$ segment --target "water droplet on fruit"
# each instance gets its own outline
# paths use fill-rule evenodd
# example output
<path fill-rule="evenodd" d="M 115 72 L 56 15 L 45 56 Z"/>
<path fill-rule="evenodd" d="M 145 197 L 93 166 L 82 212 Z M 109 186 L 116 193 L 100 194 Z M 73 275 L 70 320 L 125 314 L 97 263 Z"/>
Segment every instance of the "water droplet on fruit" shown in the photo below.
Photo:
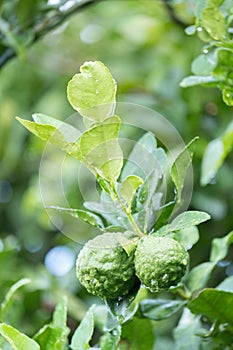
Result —
<path fill-rule="evenodd" d="M 157 292 L 158 290 L 158 282 L 155 280 L 153 279 L 150 281 L 151 287 L 147 288 L 152 292 Z"/>

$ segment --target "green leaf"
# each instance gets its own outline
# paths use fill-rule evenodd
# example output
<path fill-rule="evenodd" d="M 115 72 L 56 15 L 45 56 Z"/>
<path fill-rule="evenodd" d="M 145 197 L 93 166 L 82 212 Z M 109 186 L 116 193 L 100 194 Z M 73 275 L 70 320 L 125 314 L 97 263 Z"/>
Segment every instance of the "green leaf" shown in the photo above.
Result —
<path fill-rule="evenodd" d="M 55 327 L 66 328 L 67 312 L 67 299 L 68 298 L 64 297 L 63 298 L 59 304 L 57 305 L 53 314 L 53 319 L 52 323 L 53 327 Z"/>
<path fill-rule="evenodd" d="M 233 276 L 228 276 L 230 277 L 224 278 L 226 279 L 222 281 L 216 288 L 218 290 L 220 290 L 228 292 L 233 292 Z"/>
<path fill-rule="evenodd" d="M 202 288 L 206 285 L 215 266 L 216 265 L 212 262 L 205 262 L 201 264 L 197 266 L 196 266 L 190 271 L 185 280 L 185 282 L 187 285 L 188 289 L 192 292 L 193 292 Z"/>
<path fill-rule="evenodd" d="M 222 92 L 223 100 L 226 104 L 226 105 L 231 106 L 233 106 L 233 89 L 229 87 L 225 88 L 224 88 Z"/>
<path fill-rule="evenodd" d="M 217 7 L 217 6 L 213 5 L 209 6 L 203 10 L 201 18 L 201 22 L 203 26 L 211 37 L 215 40 L 222 40 L 226 39 L 227 31 L 227 29 L 224 16 L 222 14 Z"/>
<path fill-rule="evenodd" d="M 175 201 L 173 201 L 168 203 L 162 207 L 161 212 L 157 220 L 156 221 L 154 229 L 156 231 L 158 231 L 161 227 L 165 225 L 169 219 L 171 215 L 175 205 Z"/>
<path fill-rule="evenodd" d="M 88 311 L 80 324 L 76 330 L 71 340 L 71 349 L 74 350 L 81 350 L 88 349 L 90 348 L 89 343 L 92 337 L 94 330 L 94 315 L 93 311 L 96 305 L 92 305 Z"/>
<path fill-rule="evenodd" d="M 210 215 L 204 212 L 198 211 L 186 211 L 177 216 L 172 222 L 171 224 L 168 224 L 162 227 L 156 232 L 155 231 L 155 235 L 158 235 L 163 236 L 170 233 L 171 232 L 175 232 L 180 230 L 184 230 L 190 228 L 191 226 L 195 226 L 206 221 L 210 219 Z"/>
<path fill-rule="evenodd" d="M 162 173 L 163 166 L 162 161 L 163 163 L 163 157 L 162 159 L 161 154 L 157 154 L 155 151 L 157 150 L 157 144 L 156 140 L 154 136 L 150 131 L 141 137 L 137 142 L 131 152 L 127 158 L 127 161 L 122 171 L 121 178 L 124 179 L 131 175 L 135 175 L 141 177 L 145 182 L 147 178 L 148 174 L 150 174 L 153 170 L 157 168 L 159 173 Z"/>
<path fill-rule="evenodd" d="M 187 211 L 182 213 L 175 218 L 170 225 L 171 226 L 171 230 L 174 231 L 181 230 L 187 228 L 191 226 L 195 226 L 200 224 L 210 219 L 210 215 L 204 212 L 198 211 Z"/>
<path fill-rule="evenodd" d="M 223 163 L 224 160 L 232 149 L 233 145 L 233 123 L 231 122 L 221 137 L 214 140 L 209 143 L 205 151 L 202 162 L 201 173 L 201 184 L 204 186 L 210 183 L 216 175 L 217 172 Z"/>
<path fill-rule="evenodd" d="M 107 117 L 113 114 L 115 101 L 116 88 L 116 84 L 111 74 L 106 66 L 102 62 L 97 61 L 93 62 L 85 62 L 80 68 L 80 73 L 73 76 L 73 78 L 69 81 L 67 89 L 67 97 L 73 108 L 77 110 L 82 116 L 97 122 L 101 122 Z"/>
<path fill-rule="evenodd" d="M 123 325 L 122 330 L 122 344 L 126 343 L 129 349 L 132 350 L 142 350 L 142 345 L 145 350 L 151 350 L 153 349 L 154 339 L 155 338 L 154 333 L 153 327 L 151 321 L 148 319 L 141 319 L 134 317 L 132 320 Z"/>
<path fill-rule="evenodd" d="M 153 299 L 146 299 L 140 302 L 140 310 L 143 316 L 147 318 L 149 318 L 153 320 L 160 320 L 165 319 L 170 317 L 174 314 L 184 306 L 186 302 L 178 300 Z"/>
<path fill-rule="evenodd" d="M 196 75 L 202 76 L 206 76 L 210 75 L 215 67 L 216 67 L 218 59 L 217 50 L 215 50 L 207 54 L 202 54 L 197 57 L 192 63 L 192 72 Z"/>
<path fill-rule="evenodd" d="M 211 248 L 210 261 L 216 264 L 221 260 L 225 258 L 228 252 L 229 245 L 233 243 L 233 232 L 232 230 L 229 234 L 221 238 L 217 238 L 213 239 Z"/>
<path fill-rule="evenodd" d="M 101 203 L 97 202 L 84 202 L 84 207 L 100 215 L 107 221 L 108 225 L 113 226 L 119 226 L 119 225 L 124 227 L 126 217 L 122 211 L 119 212 L 119 207 L 117 211 L 116 207 L 113 202 L 107 202 L 101 201 Z"/>
<path fill-rule="evenodd" d="M 118 136 L 120 125 L 120 117 L 114 116 L 107 119 L 102 123 L 95 126 L 83 133 L 80 139 L 80 149 L 82 156 L 82 161 L 93 171 L 108 181 L 115 181 L 119 176 L 123 163 L 123 158 L 122 151 L 119 144 L 118 140 Z"/>
<path fill-rule="evenodd" d="M 100 342 L 100 346 L 101 350 L 116 350 L 121 337 L 121 328 L 119 325 L 118 327 L 114 329 L 111 333 L 109 332 L 107 332 L 101 337 Z"/>
<path fill-rule="evenodd" d="M 223 161 L 224 148 L 223 143 L 220 139 L 216 139 L 211 141 L 208 145 L 206 149 L 202 160 L 201 173 L 201 185 L 205 186 L 206 185 L 210 183 L 214 178 Z"/>
<path fill-rule="evenodd" d="M 0 333 L 10 344 L 14 350 L 40 350 L 40 347 L 38 343 L 31 339 L 27 336 L 11 326 L 1 322 L 0 327 Z"/>
<path fill-rule="evenodd" d="M 233 293 L 231 292 L 222 291 L 210 288 L 204 290 L 194 299 L 187 304 L 188 308 L 190 309 L 192 313 L 196 314 L 200 314 L 205 316 L 213 322 L 217 321 L 221 323 L 228 323 L 233 325 Z"/>
<path fill-rule="evenodd" d="M 199 238 L 199 232 L 197 227 L 195 226 L 191 226 L 186 228 L 175 232 L 173 236 L 173 238 L 179 242 L 186 250 L 190 250 L 194 244 L 198 242 Z"/>
<path fill-rule="evenodd" d="M 5 321 L 6 316 L 9 311 L 10 308 L 13 301 L 13 298 L 18 289 L 30 283 L 31 282 L 30 279 L 26 278 L 24 278 L 18 281 L 13 285 L 11 287 L 7 293 L 4 300 L 1 305 L 1 310 L 0 317 L 1 321 Z"/>
<path fill-rule="evenodd" d="M 104 225 L 100 217 L 97 215 L 91 212 L 88 212 L 84 210 L 75 209 L 71 208 L 66 208 L 55 206 L 50 206 L 46 208 L 48 209 L 52 209 L 56 210 L 60 212 L 63 212 L 72 216 L 76 218 L 78 218 L 91 225 L 97 227 L 101 229 L 104 228 Z"/>
<path fill-rule="evenodd" d="M 135 194 L 138 188 L 143 184 L 143 180 L 138 176 L 134 175 L 130 175 L 124 179 L 120 186 L 120 194 L 122 198 L 126 201 L 128 205 L 130 205 Z"/>
<path fill-rule="evenodd" d="M 56 146 L 63 151 L 64 151 L 75 158 L 80 160 L 79 147 L 78 143 L 74 141 L 79 137 L 79 132 L 69 124 L 63 123 L 58 121 L 53 118 L 37 114 L 39 115 L 34 115 L 34 119 L 39 121 L 38 122 L 34 122 L 26 120 L 16 117 L 19 122 L 32 133 L 36 136 L 44 141 L 50 142 L 52 144 Z M 49 123 L 51 124 L 47 124 L 46 121 Z"/>
<path fill-rule="evenodd" d="M 41 328 L 34 337 L 34 338 L 40 345 L 43 350 L 52 350 L 50 349 L 59 350 L 66 350 L 68 343 L 68 335 L 70 331 L 66 324 L 67 314 L 67 300 L 64 296 L 60 303 L 57 305 L 53 315 L 53 319 L 51 323 Z"/>
<path fill-rule="evenodd" d="M 177 201 L 180 202 L 183 188 L 188 169 L 191 164 L 194 150 L 195 144 L 199 137 L 195 137 L 194 139 L 190 141 L 188 145 L 184 148 L 178 156 L 172 165 L 171 170 L 171 176 L 174 183 L 176 187 L 177 193 Z"/>
<path fill-rule="evenodd" d="M 152 229 L 155 223 L 157 214 L 161 208 L 161 200 L 163 195 L 160 191 L 159 193 L 158 184 L 162 176 L 156 167 L 148 176 L 145 183 L 141 186 L 138 192 L 137 199 L 137 209 L 138 213 L 137 217 L 137 221 L 141 230 L 146 233 Z"/>
<path fill-rule="evenodd" d="M 140 282 L 138 281 L 134 286 L 130 293 L 119 298 L 115 299 L 109 299 L 105 301 L 108 308 L 111 314 L 120 324 L 125 322 L 131 318 L 136 312 L 138 308 L 138 304 L 132 304 L 137 294 L 140 287 Z"/>
<path fill-rule="evenodd" d="M 222 79 L 216 77 L 210 76 L 187 76 L 189 77 L 185 77 L 180 83 L 180 86 L 184 88 L 198 85 L 215 86 L 217 82 L 218 82 L 225 79 L 222 78 Z"/>
<path fill-rule="evenodd" d="M 195 316 L 191 314 L 189 310 L 185 308 L 182 316 L 177 327 L 176 327 L 174 331 L 174 335 L 175 343 L 174 350 L 200 350 L 201 339 L 198 333 L 200 333 L 201 329 L 201 323 L 199 317 L 195 317 Z"/>
<path fill-rule="evenodd" d="M 130 239 L 125 236 L 126 235 L 119 237 L 119 242 L 128 255 L 129 256 L 136 248 L 138 239 L 139 239 L 138 237 L 134 238 L 130 238 Z"/>

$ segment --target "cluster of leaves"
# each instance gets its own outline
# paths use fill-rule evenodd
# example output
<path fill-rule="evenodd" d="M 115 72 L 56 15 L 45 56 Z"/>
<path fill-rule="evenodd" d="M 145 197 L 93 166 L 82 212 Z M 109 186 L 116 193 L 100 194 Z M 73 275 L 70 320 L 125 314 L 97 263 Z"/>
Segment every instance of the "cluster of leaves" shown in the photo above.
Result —
<path fill-rule="evenodd" d="M 170 175 L 175 187 L 176 194 L 172 201 L 166 204 L 161 203 L 163 195 L 161 182 L 166 173 L 166 154 L 162 148 L 158 148 L 153 134 L 147 133 L 135 145 L 126 163 L 123 168 L 123 156 L 118 137 L 120 118 L 114 115 L 116 84 L 106 67 L 101 62 L 87 62 L 81 68 L 81 73 L 74 76 L 68 86 L 68 98 L 74 108 L 83 116 L 86 130 L 79 136 L 73 127 L 41 114 L 33 115 L 34 122 L 18 119 L 22 124 L 38 137 L 54 144 L 83 163 L 93 172 L 102 190 L 99 202 L 89 202 L 84 204 L 89 211 L 69 208 L 54 208 L 80 218 L 104 231 L 115 230 L 119 231 L 132 230 L 139 235 L 143 232 L 163 236 L 168 235 L 179 241 L 186 249 L 190 249 L 199 239 L 197 225 L 209 219 L 209 215 L 203 212 L 187 211 L 177 216 L 171 223 L 166 224 L 175 207 L 180 205 L 186 173 L 192 158 L 194 140 L 181 152 L 170 167 Z M 230 290 L 232 285 L 232 277 L 228 278 L 215 289 L 205 288 L 216 265 L 226 257 L 229 245 L 233 242 L 233 232 L 225 237 L 213 240 L 210 261 L 194 267 L 176 288 L 172 288 L 164 298 L 146 298 L 141 296 L 143 289 L 138 292 L 138 287 L 125 297 L 106 301 L 107 315 L 103 328 L 104 332 L 98 343 L 101 350 L 125 349 L 128 343 L 137 350 L 141 340 L 148 341 L 147 349 L 152 349 L 154 338 L 151 320 L 162 320 L 172 316 L 183 309 L 183 314 L 174 333 L 176 349 L 187 347 L 191 338 L 193 349 L 198 349 L 201 343 L 220 349 L 224 346 L 231 346 L 232 328 L 232 318 L 228 312 L 222 313 L 223 302 L 230 306 L 233 302 L 233 294 Z M 91 307 L 72 338 L 71 349 L 87 349 L 94 330 L 95 308 Z M 42 349 L 46 349 L 44 341 L 59 323 L 56 311 L 51 325 L 45 327 L 34 337 Z M 64 310 L 62 320 L 63 330 L 59 334 L 64 341 L 61 349 L 67 348 L 67 329 L 64 322 Z M 208 320 L 209 330 L 204 329 L 200 319 L 200 315 L 206 316 Z M 9 342 L 16 341 L 5 334 L 6 324 L 1 333 Z M 143 334 L 131 331 L 139 329 L 144 324 Z M 126 242 L 120 242 L 126 250 Z"/>
<path fill-rule="evenodd" d="M 195 5 L 195 14 L 196 20 L 195 24 L 186 28 L 186 34 L 191 35 L 197 33 L 200 39 L 205 42 L 202 53 L 192 62 L 192 73 L 194 74 L 183 79 L 180 85 L 183 87 L 188 87 L 197 85 L 201 85 L 209 87 L 218 87 L 222 92 L 222 96 L 225 103 L 229 106 L 233 106 L 233 75 L 232 71 L 233 55 L 233 44 L 232 35 L 233 31 L 232 24 L 233 9 L 232 2 L 227 0 L 207 0 L 205 1 L 198 1 Z M 232 131 L 232 124 L 230 123 L 223 135 L 217 139 L 210 142 L 205 152 L 202 163 L 202 169 L 201 184 L 206 185 L 212 182 L 218 170 L 226 157 L 230 153 L 233 144 Z"/>
<path fill-rule="evenodd" d="M 206 44 L 203 49 L 203 53 L 194 60 L 192 64 L 192 71 L 194 75 L 183 79 L 180 86 L 185 87 L 197 85 L 214 86 L 218 87 L 222 90 L 223 100 L 227 105 L 232 106 L 233 102 L 232 64 L 232 52 L 233 48 L 232 33 L 232 21 L 233 9 L 231 1 L 225 0 L 208 0 L 206 1 L 198 1 L 195 7 L 195 11 L 196 21 L 195 25 L 191 26 L 186 29 L 186 33 L 191 35 L 197 32 L 200 39 L 204 41 Z"/>

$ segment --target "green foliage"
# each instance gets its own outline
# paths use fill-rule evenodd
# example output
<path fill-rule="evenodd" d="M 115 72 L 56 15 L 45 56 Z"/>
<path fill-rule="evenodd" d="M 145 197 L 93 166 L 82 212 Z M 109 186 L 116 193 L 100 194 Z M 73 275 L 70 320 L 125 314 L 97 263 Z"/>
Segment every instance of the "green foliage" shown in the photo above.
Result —
<path fill-rule="evenodd" d="M 151 350 L 153 349 L 154 337 L 153 329 L 151 321 L 148 319 L 140 319 L 135 317 L 135 318 L 124 325 L 122 330 L 122 334 L 123 344 L 125 343 L 126 344 L 119 348 L 122 349 L 122 350 L 126 348 L 127 350 L 127 346 L 130 346 L 130 349 L 135 350 L 139 350 L 142 344 L 146 349 Z"/>
<path fill-rule="evenodd" d="M 68 340 L 68 336 L 70 331 L 66 324 L 67 312 L 67 301 L 65 297 L 63 297 L 63 300 L 57 305 L 55 310 L 53 314 L 53 319 L 51 323 L 42 327 L 37 333 L 34 337 L 34 340 L 39 344 L 41 348 L 47 350 L 52 348 L 58 350 L 63 350 L 67 349 Z"/>
<path fill-rule="evenodd" d="M 210 0 L 204 2 L 204 1 L 199 0 L 196 5 L 196 16 L 195 31 L 192 26 L 191 35 L 196 31 L 198 34 L 200 39 L 206 43 L 203 50 L 203 53 L 194 60 L 192 64 L 192 71 L 194 75 L 183 79 L 180 85 L 183 87 L 187 87 L 196 85 L 215 86 L 221 89 L 224 102 L 229 106 L 233 106 L 232 81 L 232 74 L 231 70 L 232 62 L 232 50 L 233 46 L 232 37 L 232 23 L 231 19 L 232 13 L 232 4 L 227 0 L 218 2 Z M 185 32 L 189 35 L 189 29 Z"/>
<path fill-rule="evenodd" d="M 194 150 L 195 144 L 198 138 L 197 137 L 192 140 L 178 156 L 172 165 L 171 170 L 171 176 L 174 183 L 176 187 L 178 202 L 181 200 L 181 196 L 186 176 L 188 169 L 191 164 Z"/>
<path fill-rule="evenodd" d="M 76 350 L 81 350 L 90 348 L 89 343 L 90 339 L 91 340 L 94 329 L 94 317 L 93 310 L 94 312 L 94 304 L 88 311 L 79 326 L 76 330 L 72 338 L 71 345 L 71 349 Z"/>
<path fill-rule="evenodd" d="M 165 319 L 170 317 L 178 311 L 184 306 L 186 302 L 181 300 L 174 300 L 154 299 L 146 299 L 140 302 L 140 310 L 143 316 L 157 321 Z"/>
<path fill-rule="evenodd" d="M 40 348 L 39 344 L 34 341 L 24 334 L 20 332 L 12 326 L 3 323 L 1 324 L 0 325 L 0 334 L 10 343 L 14 350 L 39 350 Z"/>
<path fill-rule="evenodd" d="M 210 321 L 214 322 L 218 321 L 218 322 L 223 324 L 228 322 L 231 326 L 233 322 L 232 305 L 233 307 L 233 293 L 229 292 L 221 291 L 209 288 L 207 288 L 201 292 L 198 296 L 188 303 L 188 307 L 192 313 L 197 314 L 201 314 L 207 317 Z"/>
<path fill-rule="evenodd" d="M 201 184 L 206 185 L 210 183 L 215 177 L 219 169 L 222 165 L 225 159 L 232 149 L 233 143 L 233 123 L 230 123 L 225 131 L 222 136 L 218 138 L 211 141 L 208 145 L 205 151 L 202 161 L 202 165 Z"/>

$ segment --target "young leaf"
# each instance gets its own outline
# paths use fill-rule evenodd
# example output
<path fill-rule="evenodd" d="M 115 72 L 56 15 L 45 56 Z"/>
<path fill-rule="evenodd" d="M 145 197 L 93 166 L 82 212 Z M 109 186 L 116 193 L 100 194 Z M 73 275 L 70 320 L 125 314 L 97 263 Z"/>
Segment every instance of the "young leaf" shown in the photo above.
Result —
<path fill-rule="evenodd" d="M 186 302 L 184 301 L 176 300 L 154 299 L 146 299 L 140 302 L 140 310 L 143 316 L 144 317 L 149 318 L 153 320 L 160 320 L 165 319 L 170 317 L 174 314 L 184 306 Z"/>
<path fill-rule="evenodd" d="M 198 335 L 199 332 L 200 334 L 201 328 L 201 323 L 199 317 L 195 317 L 195 316 L 191 314 L 189 310 L 185 308 L 182 316 L 177 327 L 175 328 L 174 333 L 175 343 L 174 350 L 187 350 L 185 349 L 194 350 L 200 350 L 201 339 Z"/>
<path fill-rule="evenodd" d="M 203 290 L 198 296 L 187 304 L 188 308 L 190 309 L 192 313 L 196 314 L 200 314 L 205 316 L 213 322 L 217 321 L 221 323 L 228 323 L 233 325 L 233 293 L 209 288 Z"/>
<path fill-rule="evenodd" d="M 30 283 L 30 279 L 26 278 L 24 278 L 14 283 L 16 284 L 12 285 L 10 289 L 6 295 L 4 300 L 1 305 L 1 310 L 0 317 L 1 321 L 5 321 L 5 318 L 10 307 L 12 303 L 13 298 L 17 290 L 22 287 Z"/>
<path fill-rule="evenodd" d="M 78 218 L 91 225 L 97 227 L 101 229 L 104 228 L 104 225 L 100 217 L 97 215 L 91 212 L 88 212 L 84 210 L 75 209 L 71 208 L 65 208 L 54 206 L 50 206 L 46 208 L 49 209 L 53 209 L 62 212 L 66 213 L 74 217 Z"/>
<path fill-rule="evenodd" d="M 116 350 L 117 348 L 117 346 L 120 340 L 121 334 L 121 328 L 119 325 L 118 327 L 114 329 L 110 334 L 110 332 L 106 332 L 101 338 L 100 342 L 100 346 L 101 350 Z"/>
<path fill-rule="evenodd" d="M 74 141 L 78 138 L 80 133 L 74 128 L 70 125 L 58 121 L 53 118 L 39 114 L 32 117 L 38 122 L 34 122 L 15 117 L 19 122 L 32 133 L 36 136 L 44 141 L 50 142 L 52 144 L 56 146 L 63 151 L 64 151 L 75 158 L 80 160 L 79 147 L 78 143 Z M 51 124 L 47 124 L 46 121 L 49 123 Z"/>
<path fill-rule="evenodd" d="M 124 345 L 124 340 L 130 350 L 142 350 L 143 348 L 147 350 L 151 350 L 153 349 L 154 339 L 155 337 L 153 327 L 151 321 L 148 319 L 141 319 L 134 317 L 132 320 L 124 324 L 122 328 L 122 342 Z"/>
<path fill-rule="evenodd" d="M 120 194 L 122 198 L 126 201 L 129 207 L 135 194 L 138 188 L 143 184 L 143 180 L 138 176 L 134 175 L 130 175 L 124 179 L 120 186 Z"/>
<path fill-rule="evenodd" d="M 233 146 L 233 123 L 231 122 L 228 126 L 224 133 L 221 137 L 211 141 L 208 145 L 205 151 L 202 162 L 201 175 L 201 184 L 204 186 L 208 184 L 212 181 L 216 174 L 218 170 L 221 166 L 224 160 L 227 156 L 231 150 Z"/>
<path fill-rule="evenodd" d="M 52 349 L 57 350 L 66 350 L 68 342 L 68 335 L 70 331 L 66 324 L 67 314 L 67 300 L 65 296 L 57 306 L 55 310 L 53 315 L 53 319 L 51 323 L 41 328 L 34 337 L 34 338 L 40 345 L 43 350 L 48 350 Z"/>
<path fill-rule="evenodd" d="M 71 346 L 70 346 L 72 350 L 81 350 L 88 349 L 90 348 L 89 343 L 92 337 L 94 330 L 94 311 L 95 305 L 92 305 L 88 311 L 80 324 L 76 330 L 71 340 Z"/>
<path fill-rule="evenodd" d="M 69 101 L 73 108 L 77 110 L 82 116 L 98 122 L 102 122 L 107 117 L 113 114 L 114 108 L 116 89 L 116 84 L 111 74 L 106 66 L 101 62 L 96 61 L 92 62 L 85 62 L 80 68 L 80 73 L 77 74 L 69 81 L 67 89 L 67 96 Z"/>
<path fill-rule="evenodd" d="M 221 238 L 217 238 L 213 239 L 212 244 L 210 257 L 210 261 L 216 264 L 221 260 L 224 259 L 227 254 L 229 246 L 233 243 L 233 232 L 232 230 L 229 234 Z"/>
<path fill-rule="evenodd" d="M 194 139 L 189 142 L 189 143 L 179 155 L 178 155 L 171 168 L 171 176 L 176 188 L 177 192 L 177 199 L 178 203 L 180 202 L 183 188 L 188 169 L 192 161 L 193 154 L 195 145 L 196 140 L 197 141 L 198 137 L 195 137 Z"/>
<path fill-rule="evenodd" d="M 32 339 L 31 339 L 27 336 L 11 326 L 1 322 L 0 327 L 0 334 L 7 340 L 14 350 L 40 350 L 40 348 L 39 344 Z"/>
<path fill-rule="evenodd" d="M 120 118 L 116 116 L 112 116 L 104 121 L 104 122 L 93 127 L 84 132 L 81 137 L 79 143 L 80 147 L 80 151 L 82 155 L 83 161 L 90 169 L 108 181 L 115 181 L 119 176 L 123 163 L 123 158 L 122 151 L 119 144 L 118 140 L 118 136 L 120 125 Z"/>

